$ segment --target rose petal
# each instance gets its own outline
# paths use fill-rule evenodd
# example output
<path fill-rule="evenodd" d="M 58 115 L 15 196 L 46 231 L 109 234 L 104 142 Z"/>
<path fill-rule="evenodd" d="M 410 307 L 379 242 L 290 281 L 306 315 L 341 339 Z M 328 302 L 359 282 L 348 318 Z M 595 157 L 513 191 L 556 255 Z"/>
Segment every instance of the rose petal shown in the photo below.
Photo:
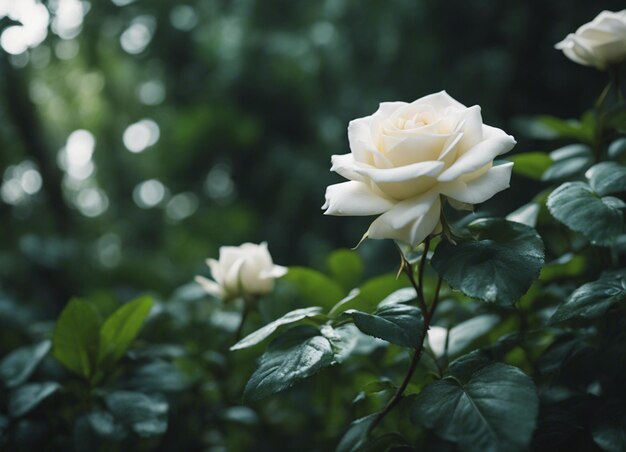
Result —
<path fill-rule="evenodd" d="M 223 283 L 223 278 L 224 276 L 221 268 L 219 262 L 215 259 L 211 259 L 211 258 L 206 260 L 206 264 L 207 264 L 211 271 L 211 274 L 214 280 L 219 284 Z"/>
<path fill-rule="evenodd" d="M 398 182 L 410 180 L 420 177 L 432 177 L 436 176 L 440 173 L 444 166 L 443 162 L 433 161 L 424 161 L 396 168 L 379 168 L 357 162 L 351 154 L 346 154 L 342 155 L 333 155 L 331 158 L 332 163 L 331 170 L 350 180 L 366 182 L 372 180 L 377 183 L 380 182 Z"/>
<path fill-rule="evenodd" d="M 340 216 L 347 215 L 354 215 L 358 216 L 367 215 L 376 215 L 386 211 L 394 206 L 395 202 L 389 199 L 374 193 L 367 184 L 360 182 L 350 181 L 329 186 L 326 190 L 326 201 L 322 208 L 327 210 L 323 214 Z"/>
<path fill-rule="evenodd" d="M 436 179 L 441 182 L 449 182 L 457 179 L 464 174 L 470 173 L 479 169 L 492 161 L 497 156 L 511 150 L 516 143 L 515 139 L 511 136 L 506 134 L 502 130 L 488 126 L 483 126 L 483 132 L 486 139 L 468 150 L 463 154 L 446 170 Z"/>
<path fill-rule="evenodd" d="M 350 148 L 356 160 L 365 163 L 372 164 L 372 159 L 371 154 L 377 151 L 371 137 L 371 116 L 356 119 L 350 122 L 348 126 L 348 136 Z"/>
<path fill-rule="evenodd" d="M 480 106 L 475 105 L 464 111 L 460 117 L 459 122 L 462 126 L 461 130 L 463 134 L 463 136 L 458 145 L 461 149 L 469 149 L 483 140 L 483 125 Z"/>
<path fill-rule="evenodd" d="M 384 137 L 387 159 L 396 167 L 409 165 L 422 161 L 436 161 L 450 135 L 419 135 L 417 136 L 404 138 L 392 137 Z"/>
<path fill-rule="evenodd" d="M 481 203 L 489 199 L 499 192 L 509 187 L 511 174 L 513 163 L 507 163 L 493 167 L 483 175 L 475 179 L 465 182 L 459 180 L 438 186 L 440 193 L 459 202 L 471 204 L 476 204 Z"/>
<path fill-rule="evenodd" d="M 608 64 L 617 63 L 625 59 L 626 57 L 626 38 L 617 39 L 593 47 L 593 52 L 595 55 L 596 60 L 601 61 Z"/>
<path fill-rule="evenodd" d="M 434 231 L 439 223 L 441 206 L 439 195 L 435 192 L 429 192 L 421 196 L 398 203 L 396 206 L 377 218 L 370 226 L 366 234 L 367 238 L 378 239 L 393 239 L 401 241 L 410 245 L 415 246 L 420 243 L 430 234 Z"/>
<path fill-rule="evenodd" d="M 224 267 L 227 268 L 226 274 L 224 279 L 223 288 L 226 293 L 231 296 L 238 294 L 240 292 L 240 288 L 241 280 L 240 276 L 241 269 L 246 259 L 244 257 L 240 257 L 229 267 Z"/>
<path fill-rule="evenodd" d="M 269 270 L 265 270 L 263 271 L 259 274 L 260 278 L 265 279 L 274 279 L 279 278 L 283 276 L 288 272 L 288 268 L 286 267 L 281 266 L 277 265 L 275 265 Z"/>
<path fill-rule="evenodd" d="M 444 110 L 451 107 L 455 109 L 466 109 L 465 105 L 462 104 L 453 98 L 444 90 L 439 92 L 429 95 L 423 97 L 411 103 L 412 106 L 421 105 L 423 104 L 431 106 L 440 111 Z"/>
<path fill-rule="evenodd" d="M 223 294 L 222 287 L 217 283 L 206 278 L 202 276 L 196 276 L 195 281 L 209 294 L 215 297 L 219 298 L 223 298 Z"/>

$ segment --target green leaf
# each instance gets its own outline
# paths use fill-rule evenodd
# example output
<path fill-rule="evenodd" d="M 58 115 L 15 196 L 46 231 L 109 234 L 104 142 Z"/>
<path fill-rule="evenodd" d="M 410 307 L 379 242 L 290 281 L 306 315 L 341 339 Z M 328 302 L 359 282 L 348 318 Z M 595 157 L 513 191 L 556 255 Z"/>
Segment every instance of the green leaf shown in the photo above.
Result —
<path fill-rule="evenodd" d="M 620 199 L 612 197 L 599 197 L 585 182 L 568 182 L 561 185 L 550 194 L 547 203 L 547 207 L 553 216 L 572 230 L 582 233 L 594 244 L 604 246 L 611 246 L 622 231 L 623 215 L 621 209 L 626 206 Z"/>
<path fill-rule="evenodd" d="M 585 174 L 589 181 L 591 188 L 600 196 L 626 191 L 626 167 L 614 162 L 602 162 L 590 168 Z"/>
<path fill-rule="evenodd" d="M 451 287 L 460 290 L 468 296 L 503 305 L 510 305 L 516 302 L 528 289 L 538 275 L 544 261 L 543 244 L 535 229 L 525 225 L 500 219 L 493 218 L 476 220 L 467 226 L 471 237 L 459 240 L 458 244 L 454 245 L 444 239 L 437 248 L 431 261 L 432 266 Z"/>
<path fill-rule="evenodd" d="M 187 374 L 182 372 L 175 364 L 158 359 L 147 362 L 139 367 L 135 367 L 127 380 L 127 384 L 130 389 L 136 389 L 150 393 L 159 392 L 174 392 L 181 391 L 187 388 L 190 382 Z"/>
<path fill-rule="evenodd" d="M 513 171 L 514 172 L 533 179 L 540 180 L 545 171 L 551 166 L 553 162 L 549 155 L 543 152 L 530 152 L 526 153 L 521 153 L 510 157 L 509 160 L 514 162 Z"/>
<path fill-rule="evenodd" d="M 166 432 L 168 422 L 167 418 L 168 406 L 167 402 L 162 397 L 150 396 L 139 392 L 125 391 L 116 391 L 106 395 L 105 400 L 106 406 L 111 412 L 121 423 L 126 425 L 141 437 L 150 437 L 160 435 Z"/>
<path fill-rule="evenodd" d="M 305 308 L 294 310 L 271 322 L 242 339 L 234 345 L 230 347 L 231 351 L 239 350 L 251 347 L 258 344 L 273 334 L 278 329 L 282 326 L 294 323 L 309 317 L 313 317 L 319 315 L 322 311 L 321 307 L 314 306 L 314 307 Z"/>
<path fill-rule="evenodd" d="M 506 220 L 524 224 L 531 227 L 535 227 L 540 213 L 541 208 L 539 204 L 534 202 L 526 204 L 507 215 Z"/>
<path fill-rule="evenodd" d="M 98 354 L 98 361 L 103 368 L 109 368 L 122 357 L 130 345 L 135 339 L 139 333 L 143 325 L 153 306 L 153 300 L 149 297 L 141 297 L 120 307 L 109 317 L 105 321 L 100 330 L 100 344 Z"/>
<path fill-rule="evenodd" d="M 376 277 L 365 282 L 359 289 L 358 293 L 354 292 L 336 305 L 331 310 L 332 315 L 337 316 L 350 309 L 357 309 L 363 311 L 373 311 L 385 297 L 389 296 L 396 291 L 406 287 L 410 283 L 404 278 L 396 278 L 396 274 L 387 274 Z M 413 290 L 413 298 L 415 298 L 415 294 Z"/>
<path fill-rule="evenodd" d="M 550 153 L 550 157 L 554 163 L 546 170 L 542 176 L 542 180 L 547 181 L 563 180 L 571 178 L 584 172 L 592 164 L 593 160 L 591 149 L 587 145 L 577 144 L 573 144 L 558 149 Z"/>
<path fill-rule="evenodd" d="M 297 290 L 299 296 L 305 305 L 320 305 L 327 309 L 329 309 L 343 298 L 344 294 L 342 287 L 325 275 L 321 273 L 311 269 L 303 267 L 290 267 L 288 273 L 281 278 L 281 282 L 293 285 Z"/>
<path fill-rule="evenodd" d="M 619 138 L 613 141 L 609 146 L 608 150 L 608 154 L 611 159 L 617 160 L 626 153 L 626 138 Z"/>
<path fill-rule="evenodd" d="M 415 288 L 411 286 L 412 287 L 405 287 L 397 290 L 387 296 L 378 304 L 378 308 L 385 306 L 406 303 L 416 300 L 417 296 Z"/>
<path fill-rule="evenodd" d="M 378 414 L 376 413 L 356 420 L 352 422 L 337 447 L 336 452 L 356 452 L 361 450 L 366 445 L 368 429 Z"/>
<path fill-rule="evenodd" d="M 352 317 L 356 326 L 364 333 L 387 341 L 402 346 L 416 348 L 420 346 L 420 339 L 423 332 L 424 322 L 422 314 L 419 308 L 411 305 L 401 304 L 386 304 L 377 309 L 373 315 L 353 310 L 347 311 L 346 314 Z"/>
<path fill-rule="evenodd" d="M 41 361 L 47 354 L 51 347 L 51 341 L 47 340 L 34 345 L 20 348 L 15 350 L 6 356 L 0 363 L 0 378 L 4 381 L 6 386 L 10 388 L 18 386 L 26 381 Z"/>
<path fill-rule="evenodd" d="M 567 120 L 549 116 L 541 116 L 535 119 L 539 124 L 552 133 L 550 137 L 547 132 L 542 138 L 573 138 L 588 143 L 592 143 L 594 139 L 594 124 L 585 118 L 581 121 L 573 119 Z"/>
<path fill-rule="evenodd" d="M 52 355 L 69 370 L 88 379 L 94 374 L 97 368 L 97 359 L 99 339 L 100 318 L 90 303 L 76 298 L 70 301 L 61 313 L 57 321 L 53 335 L 53 342 Z"/>
<path fill-rule="evenodd" d="M 447 336 L 448 346 L 447 353 L 449 357 L 454 357 L 461 353 L 477 339 L 490 332 L 492 328 L 502 321 L 499 315 L 492 314 L 485 314 L 473 318 L 460 323 L 455 326 L 448 331 L 444 328 L 438 327 L 431 327 L 428 334 L 428 339 L 429 345 L 436 356 L 443 356 L 445 351 L 446 336 Z"/>
<path fill-rule="evenodd" d="M 364 270 L 364 266 L 361 258 L 356 251 L 347 249 L 341 249 L 332 253 L 328 258 L 327 263 L 329 271 L 333 279 L 336 281 L 347 291 L 357 286 L 360 281 Z"/>
<path fill-rule="evenodd" d="M 520 370 L 514 367 L 500 363 L 494 363 L 483 367 L 482 365 L 466 379 L 462 379 L 455 375 L 448 376 L 425 387 L 416 398 L 413 408 L 414 418 L 427 428 L 434 429 L 438 436 L 457 444 L 460 450 L 465 452 L 504 451 L 518 451 L 527 450 L 535 425 L 538 412 L 538 398 L 532 380 Z"/>
<path fill-rule="evenodd" d="M 244 390 L 244 398 L 250 400 L 257 400 L 288 388 L 298 381 L 314 374 L 324 367 L 334 363 L 334 354 L 331 344 L 327 338 L 320 335 L 320 331 L 316 328 L 304 325 L 295 327 L 273 340 L 268 347 L 267 351 L 261 357 L 259 367 L 250 378 Z"/>
<path fill-rule="evenodd" d="M 613 304 L 626 300 L 626 282 L 621 275 L 614 273 L 609 273 L 596 281 L 585 284 L 573 292 L 564 304 L 560 305 L 556 311 L 550 319 L 550 323 L 553 324 L 567 320 L 578 316 L 592 319 L 604 314 Z"/>
<path fill-rule="evenodd" d="M 56 382 L 43 382 L 41 383 L 31 383 L 21 386 L 10 393 L 8 406 L 9 414 L 13 417 L 18 417 L 28 413 L 40 404 L 44 400 L 56 392 L 60 388 L 60 384 Z"/>
<path fill-rule="evenodd" d="M 351 324 L 342 325 L 336 328 L 335 328 L 328 324 L 321 327 L 321 334 L 330 342 L 333 352 L 335 362 L 340 363 L 349 357 L 356 348 L 362 335 L 358 328 Z"/>

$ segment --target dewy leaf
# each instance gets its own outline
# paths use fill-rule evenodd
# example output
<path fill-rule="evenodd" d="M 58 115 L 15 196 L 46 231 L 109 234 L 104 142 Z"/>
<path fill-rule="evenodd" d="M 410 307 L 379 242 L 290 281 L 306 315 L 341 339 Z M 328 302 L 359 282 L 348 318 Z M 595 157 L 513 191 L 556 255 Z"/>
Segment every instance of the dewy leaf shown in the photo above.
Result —
<path fill-rule="evenodd" d="M 519 451 L 526 450 L 531 439 L 538 412 L 538 398 L 532 380 L 520 370 L 514 367 L 500 363 L 494 363 L 475 370 L 466 381 L 456 376 L 448 376 L 425 387 L 415 399 L 413 417 L 426 427 L 434 430 L 438 436 L 457 444 L 462 452 L 508 451 Z"/>
<path fill-rule="evenodd" d="M 78 299 L 72 299 L 61 313 L 57 321 L 53 335 L 53 356 L 72 372 L 87 378 L 94 374 L 97 366 L 97 358 L 99 339 L 100 318 L 92 305 L 85 301 Z"/>
<path fill-rule="evenodd" d="M 583 172 L 592 164 L 593 159 L 590 147 L 582 144 L 572 144 L 558 149 L 550 153 L 550 157 L 554 163 L 543 173 L 542 180 L 548 181 L 561 180 L 567 179 Z"/>
<path fill-rule="evenodd" d="M 599 280 L 585 284 L 573 292 L 564 304 L 560 305 L 551 318 L 549 323 L 553 324 L 579 316 L 587 318 L 595 318 L 603 314 L 615 303 L 626 300 L 626 282 L 621 275 L 614 273 L 609 273 L 600 278 Z"/>
<path fill-rule="evenodd" d="M 400 304 L 386 304 L 377 309 L 373 315 L 353 310 L 345 312 L 352 317 L 356 326 L 364 333 L 387 341 L 402 346 L 416 348 L 420 346 L 420 338 L 422 334 L 424 326 L 424 321 L 420 309 L 412 305 Z"/>
<path fill-rule="evenodd" d="M 314 374 L 324 367 L 333 363 L 334 355 L 332 347 L 328 339 L 320 335 L 320 331 L 316 328 L 304 325 L 295 327 L 273 340 L 268 347 L 267 351 L 262 355 L 258 369 L 254 372 L 246 385 L 244 392 L 244 398 L 251 400 L 257 400 L 290 387 L 296 382 Z"/>
<path fill-rule="evenodd" d="M 366 443 L 368 430 L 370 426 L 378 414 L 376 413 L 356 420 L 352 422 L 337 447 L 336 452 L 354 452 L 362 450 Z"/>
<path fill-rule="evenodd" d="M 512 305 L 525 293 L 538 275 L 544 260 L 543 244 L 537 232 L 532 227 L 502 219 L 493 218 L 477 220 L 467 225 L 472 238 L 460 239 L 456 246 L 445 240 L 438 245 L 431 262 L 432 266 L 451 287 L 460 290 L 468 296 L 503 305 Z"/>
<path fill-rule="evenodd" d="M 321 331 L 322 335 L 329 340 L 333 350 L 335 362 L 340 363 L 349 357 L 356 348 L 362 334 L 354 324 L 347 324 L 334 328 L 330 325 L 326 325 L 322 326 Z"/>
<path fill-rule="evenodd" d="M 623 214 L 621 210 L 626 204 L 617 198 L 611 197 L 599 197 L 585 182 L 566 182 L 553 191 L 548 198 L 547 206 L 551 214 L 558 220 L 573 230 L 582 233 L 594 244 L 604 246 L 611 246 L 623 229 Z"/>
<path fill-rule="evenodd" d="M 49 351 L 51 347 L 51 341 L 47 340 L 34 345 L 20 348 L 15 350 L 5 357 L 0 363 L 0 379 L 2 379 L 7 387 L 15 387 L 25 382 Z"/>
<path fill-rule="evenodd" d="M 590 168 L 585 175 L 589 180 L 591 188 L 599 195 L 602 196 L 609 194 L 617 193 L 626 191 L 626 167 L 614 162 L 602 162 Z"/>
<path fill-rule="evenodd" d="M 98 362 L 104 367 L 108 367 L 112 365 L 121 358 L 140 331 L 154 303 L 150 297 L 141 297 L 120 307 L 109 317 L 105 321 L 100 330 L 100 343 L 98 355 Z"/>
<path fill-rule="evenodd" d="M 26 384 L 12 391 L 9 397 L 9 405 L 8 403 L 9 414 L 14 417 L 18 417 L 27 413 L 36 407 L 40 403 L 58 390 L 60 387 L 59 383 L 55 382 L 43 382 L 41 383 L 32 383 Z"/>
<path fill-rule="evenodd" d="M 350 290 L 357 286 L 361 279 L 364 269 L 363 261 L 355 250 L 341 249 L 333 252 L 328 258 L 327 263 L 329 271 L 334 280 L 341 284 L 344 290 Z"/>
<path fill-rule="evenodd" d="M 543 152 L 530 152 L 528 153 L 524 153 L 513 155 L 508 159 L 514 162 L 513 171 L 514 173 L 523 175 L 532 179 L 541 180 L 543 174 L 552 164 L 552 160 L 549 155 Z"/>
<path fill-rule="evenodd" d="M 230 348 L 231 351 L 243 349 L 254 346 L 269 337 L 281 326 L 297 322 L 306 318 L 318 315 L 322 312 L 322 308 L 315 306 L 313 307 L 303 308 L 292 311 L 277 319 L 269 323 L 242 339 Z"/>
<path fill-rule="evenodd" d="M 105 398 L 106 406 L 119 421 L 128 426 L 141 437 L 149 437 L 162 434 L 166 431 L 168 422 L 167 418 L 168 404 L 163 398 L 147 395 L 139 392 L 125 391 L 118 391 L 108 394 Z"/>

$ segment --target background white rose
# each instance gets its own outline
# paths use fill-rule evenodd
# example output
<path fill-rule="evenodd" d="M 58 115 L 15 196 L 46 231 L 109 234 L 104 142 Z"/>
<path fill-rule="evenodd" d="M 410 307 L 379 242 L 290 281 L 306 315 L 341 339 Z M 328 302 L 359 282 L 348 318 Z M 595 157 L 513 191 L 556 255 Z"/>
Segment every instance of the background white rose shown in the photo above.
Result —
<path fill-rule="evenodd" d="M 222 299 L 227 300 L 241 296 L 253 296 L 266 294 L 272 291 L 275 279 L 287 274 L 287 268 L 274 264 L 268 250 L 267 242 L 261 244 L 245 243 L 240 246 L 224 246 L 219 248 L 219 260 L 213 259 L 207 260 L 214 282 L 201 276 L 196 276 L 196 282 L 202 286 L 208 293 Z"/>
<path fill-rule="evenodd" d="M 622 62 L 626 59 L 626 9 L 619 12 L 602 11 L 593 21 L 583 25 L 574 33 L 569 35 L 555 46 L 558 50 L 562 50 L 567 57 L 577 63 L 588 66 L 594 66 L 600 69 L 606 69 L 609 65 Z"/>
<path fill-rule="evenodd" d="M 493 158 L 512 149 L 515 144 L 514 138 L 501 130 L 483 124 L 479 106 L 466 107 L 443 91 L 418 99 L 412 103 L 398 102 L 381 103 L 379 108 L 373 115 L 351 121 L 348 130 L 351 154 L 332 156 L 332 170 L 351 181 L 328 186 L 326 193 L 325 215 L 380 215 L 369 227 L 365 237 L 376 239 L 392 238 L 416 246 L 440 226 L 441 195 L 447 197 L 454 208 L 466 208 L 470 205 L 483 202 L 509 186 L 512 162 L 493 167 Z"/>

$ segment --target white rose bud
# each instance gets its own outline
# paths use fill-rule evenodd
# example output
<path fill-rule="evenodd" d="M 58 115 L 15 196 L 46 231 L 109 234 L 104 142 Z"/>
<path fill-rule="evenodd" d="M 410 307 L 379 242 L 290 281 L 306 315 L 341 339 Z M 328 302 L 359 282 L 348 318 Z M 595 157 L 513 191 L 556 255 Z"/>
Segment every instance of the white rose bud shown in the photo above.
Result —
<path fill-rule="evenodd" d="M 604 71 L 610 65 L 623 62 L 626 58 L 626 10 L 618 12 L 603 11 L 592 21 L 581 26 L 574 34 L 570 34 L 563 40 L 556 44 L 555 48 L 563 51 L 568 58 L 577 63 L 588 66 L 593 66 Z"/>
<path fill-rule="evenodd" d="M 446 196 L 454 208 L 471 208 L 472 204 L 482 203 L 509 186 L 512 163 L 493 166 L 493 158 L 512 149 L 516 143 L 513 137 L 498 129 L 483 124 L 479 106 L 465 107 L 443 91 L 418 99 L 412 103 L 398 102 L 382 103 L 373 115 L 351 121 L 348 128 L 351 154 L 332 156 L 332 170 L 351 181 L 328 186 L 326 193 L 325 215 L 380 215 L 370 226 L 363 238 L 382 239 L 393 239 L 415 246 L 440 227 L 441 195 Z"/>
<path fill-rule="evenodd" d="M 224 246 L 219 248 L 219 260 L 208 259 L 207 264 L 211 271 L 214 282 L 201 276 L 195 278 L 196 282 L 202 286 L 206 292 L 223 300 L 228 300 L 242 296 L 258 296 L 270 293 L 273 289 L 275 279 L 281 277 L 287 273 L 287 268 L 273 264 L 266 242 L 264 242 L 258 245 L 250 243 L 245 243 L 238 247 L 230 246 Z"/>

